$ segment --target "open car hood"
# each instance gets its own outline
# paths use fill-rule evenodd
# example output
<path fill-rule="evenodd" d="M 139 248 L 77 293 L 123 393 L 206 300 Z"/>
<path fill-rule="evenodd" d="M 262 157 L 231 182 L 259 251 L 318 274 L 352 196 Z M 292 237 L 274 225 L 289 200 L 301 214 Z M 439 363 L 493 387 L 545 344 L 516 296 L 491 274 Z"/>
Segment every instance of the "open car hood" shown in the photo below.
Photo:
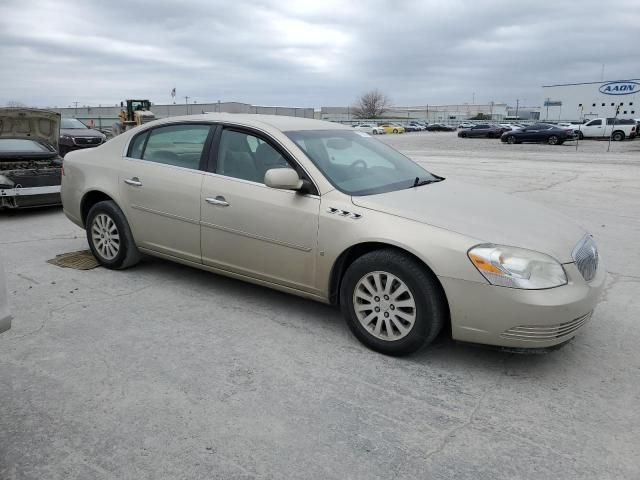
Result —
<path fill-rule="evenodd" d="M 58 146 L 60 127 L 60 114 L 52 111 L 26 108 L 0 108 L 0 138 L 19 138 L 37 140 L 48 144 L 58 150 Z"/>

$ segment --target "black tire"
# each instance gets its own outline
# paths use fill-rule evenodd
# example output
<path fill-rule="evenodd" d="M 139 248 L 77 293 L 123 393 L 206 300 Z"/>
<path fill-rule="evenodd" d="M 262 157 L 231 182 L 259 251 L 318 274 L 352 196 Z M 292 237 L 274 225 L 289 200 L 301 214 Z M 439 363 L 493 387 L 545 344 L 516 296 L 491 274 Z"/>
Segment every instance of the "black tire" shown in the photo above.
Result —
<path fill-rule="evenodd" d="M 561 143 L 558 136 L 554 135 L 550 135 L 547 139 L 547 143 L 550 145 L 558 145 Z"/>
<path fill-rule="evenodd" d="M 107 268 L 117 270 L 128 268 L 138 263 L 140 259 L 140 254 L 135 243 L 134 239 L 127 221 L 123 213 L 117 205 L 111 200 L 99 202 L 92 206 L 87 216 L 85 223 L 88 243 L 93 254 L 100 264 Z M 94 220 L 99 216 L 111 219 L 115 226 L 115 231 L 119 238 L 117 254 L 112 258 L 106 257 L 103 252 L 95 242 L 92 233 L 94 226 L 99 229 L 98 224 L 94 225 Z M 113 243 L 116 244 L 114 235 Z"/>
<path fill-rule="evenodd" d="M 625 139 L 625 135 L 624 132 L 620 131 L 616 131 L 612 133 L 612 140 L 615 141 L 622 141 Z"/>
<path fill-rule="evenodd" d="M 467 137 L 467 133 L 463 132 L 461 132 L 460 135 L 460 137 L 465 138 Z"/>
<path fill-rule="evenodd" d="M 578 133 L 578 138 L 579 140 L 583 140 L 584 138 L 584 136 L 582 132 L 580 130 Z"/>
<path fill-rule="evenodd" d="M 398 134 L 398 130 L 397 129 L 393 129 L 393 133 L 396 134 Z"/>
<path fill-rule="evenodd" d="M 407 355 L 432 342 L 441 330 L 448 314 L 445 297 L 440 285 L 436 278 L 426 267 L 407 255 L 392 249 L 372 251 L 360 257 L 351 264 L 343 276 L 340 288 L 340 301 L 342 311 L 348 326 L 357 339 L 369 348 L 384 354 L 395 356 Z M 359 320 L 355 310 L 354 301 L 357 286 L 367 275 L 375 272 L 393 275 L 407 286 L 415 306 L 415 320 L 408 333 L 396 340 L 385 340 L 375 337 Z M 386 282 L 390 281 L 387 275 Z"/>
<path fill-rule="evenodd" d="M 517 143 L 516 137 L 514 135 L 511 135 L 507 136 L 506 140 L 508 144 L 513 144 Z"/>

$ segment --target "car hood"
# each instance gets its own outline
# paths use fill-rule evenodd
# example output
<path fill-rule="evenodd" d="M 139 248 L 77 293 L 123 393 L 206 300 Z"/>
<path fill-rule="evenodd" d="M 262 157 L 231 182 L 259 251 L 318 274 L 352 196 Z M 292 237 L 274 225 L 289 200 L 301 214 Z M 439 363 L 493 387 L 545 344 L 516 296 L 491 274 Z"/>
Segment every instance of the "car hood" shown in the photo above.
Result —
<path fill-rule="evenodd" d="M 0 138 L 16 138 L 33 139 L 47 143 L 57 149 L 60 129 L 60 114 L 55 112 L 45 110 L 24 108 L 0 108 Z"/>
<path fill-rule="evenodd" d="M 73 137 L 102 137 L 103 135 L 102 133 L 94 129 L 67 129 L 63 128 L 59 131 L 61 135 L 67 135 Z"/>
<path fill-rule="evenodd" d="M 443 181 L 418 187 L 375 195 L 352 197 L 353 203 L 358 206 L 387 213 L 448 230 L 478 239 L 483 242 L 526 248 L 551 255 L 562 263 L 574 262 L 571 255 L 574 248 L 586 232 L 569 218 L 529 201 L 507 194 L 453 180 L 447 179 Z"/>

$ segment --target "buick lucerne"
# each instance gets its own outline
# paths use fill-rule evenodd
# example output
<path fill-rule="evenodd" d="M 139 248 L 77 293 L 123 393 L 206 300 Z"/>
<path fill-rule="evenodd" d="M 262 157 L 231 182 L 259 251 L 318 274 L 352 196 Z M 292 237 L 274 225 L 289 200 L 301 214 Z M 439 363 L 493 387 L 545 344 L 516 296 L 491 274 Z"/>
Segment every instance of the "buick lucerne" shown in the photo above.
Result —
<path fill-rule="evenodd" d="M 431 342 L 444 327 L 454 340 L 516 348 L 543 348 L 565 343 L 590 319 L 606 276 L 594 240 L 586 231 L 565 217 L 522 199 L 435 175 L 371 135 L 334 123 L 294 117 L 229 114 L 207 114 L 158 120 L 133 129 L 96 148 L 71 152 L 64 158 L 62 198 L 65 215 L 86 231 L 90 248 L 103 267 L 121 269 L 135 265 L 142 252 L 339 306 L 351 331 L 365 346 L 390 355 L 408 354 Z"/>

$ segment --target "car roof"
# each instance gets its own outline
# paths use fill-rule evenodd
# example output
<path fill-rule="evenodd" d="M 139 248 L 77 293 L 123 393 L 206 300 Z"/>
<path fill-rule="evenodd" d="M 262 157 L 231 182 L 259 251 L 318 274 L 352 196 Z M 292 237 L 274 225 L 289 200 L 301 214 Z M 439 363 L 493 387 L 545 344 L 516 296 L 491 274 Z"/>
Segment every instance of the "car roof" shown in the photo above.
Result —
<path fill-rule="evenodd" d="M 169 117 L 162 119 L 168 122 L 184 121 L 195 122 L 199 121 L 222 122 L 235 122 L 250 126 L 268 126 L 284 132 L 288 131 L 309 130 L 332 130 L 349 129 L 352 127 L 332 122 L 299 117 L 280 115 L 244 114 L 222 113 L 206 113 L 204 114 L 183 116 L 177 117 Z"/>

